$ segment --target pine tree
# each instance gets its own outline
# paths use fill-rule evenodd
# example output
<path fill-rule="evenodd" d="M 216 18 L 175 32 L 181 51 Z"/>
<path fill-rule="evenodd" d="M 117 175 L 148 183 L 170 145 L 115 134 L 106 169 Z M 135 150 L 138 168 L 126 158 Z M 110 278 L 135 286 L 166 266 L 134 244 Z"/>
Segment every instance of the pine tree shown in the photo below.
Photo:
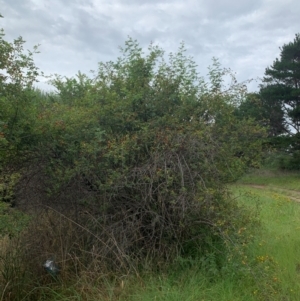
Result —
<path fill-rule="evenodd" d="M 265 75 L 260 91 L 261 96 L 265 106 L 269 108 L 269 115 L 274 135 L 281 134 L 285 132 L 291 134 L 295 133 L 300 133 L 300 34 L 296 34 L 294 41 L 284 45 L 280 48 L 281 52 L 279 60 L 278 57 L 270 67 L 266 68 Z"/>

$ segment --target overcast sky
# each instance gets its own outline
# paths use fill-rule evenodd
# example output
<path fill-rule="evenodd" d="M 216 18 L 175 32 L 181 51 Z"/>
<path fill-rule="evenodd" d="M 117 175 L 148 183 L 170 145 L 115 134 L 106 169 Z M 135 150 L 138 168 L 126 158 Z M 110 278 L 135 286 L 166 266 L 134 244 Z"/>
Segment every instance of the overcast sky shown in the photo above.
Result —
<path fill-rule="evenodd" d="M 212 57 L 218 57 L 223 67 L 229 67 L 237 73 L 238 80 L 242 81 L 263 76 L 265 68 L 271 64 L 280 53 L 279 47 L 293 40 L 296 33 L 300 32 L 300 0 L 108 0 L 0 0 L 0 12 L 4 17 L 0 22 L 0 27 L 4 28 L 6 35 L 6 40 L 11 41 L 21 35 L 27 42 L 25 47 L 29 49 L 34 45 L 41 44 L 40 49 L 41 53 L 37 55 L 35 60 L 40 69 L 47 74 L 56 73 L 67 76 L 74 76 L 79 70 L 86 73 L 90 70 L 96 70 L 98 62 L 103 61 L 114 60 L 119 54 L 118 46 L 122 46 L 128 36 L 138 40 L 141 46 L 146 48 L 151 41 L 159 45 L 167 52 L 175 52 L 181 41 L 184 41 L 189 55 L 193 57 L 199 67 L 200 73 L 205 76 Z M 250 90 L 255 90 L 260 83 L 256 82 L 249 86 Z"/>

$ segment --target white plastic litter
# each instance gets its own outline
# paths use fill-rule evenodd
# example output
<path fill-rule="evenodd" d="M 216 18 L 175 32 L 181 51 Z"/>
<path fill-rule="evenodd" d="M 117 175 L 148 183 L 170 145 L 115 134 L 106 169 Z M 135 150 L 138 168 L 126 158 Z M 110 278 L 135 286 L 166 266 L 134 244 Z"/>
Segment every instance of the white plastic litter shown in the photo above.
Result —
<path fill-rule="evenodd" d="M 46 270 L 48 272 L 52 275 L 55 276 L 60 272 L 60 268 L 58 266 L 54 261 L 53 259 L 48 259 L 43 265 L 43 266 Z"/>

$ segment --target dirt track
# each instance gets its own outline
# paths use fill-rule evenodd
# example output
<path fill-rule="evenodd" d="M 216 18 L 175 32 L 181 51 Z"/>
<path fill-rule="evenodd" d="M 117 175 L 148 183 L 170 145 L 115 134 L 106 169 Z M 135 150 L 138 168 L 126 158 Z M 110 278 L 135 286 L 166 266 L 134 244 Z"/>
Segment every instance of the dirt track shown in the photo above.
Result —
<path fill-rule="evenodd" d="M 276 186 L 259 185 L 253 184 L 243 184 L 243 186 L 245 186 L 260 189 L 265 189 L 270 191 L 274 191 L 276 193 L 286 196 L 292 200 L 300 203 L 300 190 L 296 190 L 288 189 Z"/>

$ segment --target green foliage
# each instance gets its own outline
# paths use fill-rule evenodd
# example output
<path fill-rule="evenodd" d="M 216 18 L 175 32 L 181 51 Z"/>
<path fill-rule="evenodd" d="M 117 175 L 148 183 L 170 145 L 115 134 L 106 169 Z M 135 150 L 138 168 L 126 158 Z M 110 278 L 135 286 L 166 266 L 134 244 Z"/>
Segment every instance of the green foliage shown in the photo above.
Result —
<path fill-rule="evenodd" d="M 273 65 L 266 69 L 262 87 L 261 88 L 261 92 L 262 98 L 264 98 L 274 107 L 280 109 L 285 118 L 282 122 L 282 127 L 289 131 L 288 126 L 294 129 L 294 131 L 299 132 L 299 127 L 300 115 L 298 114 L 300 103 L 299 95 L 300 91 L 300 75 L 299 71 L 300 59 L 300 35 L 297 33 L 293 41 L 282 46 L 281 51 L 280 59 L 276 59 L 273 64 Z"/>
<path fill-rule="evenodd" d="M 282 154 L 282 159 L 280 164 L 282 169 L 299 169 L 300 158 L 299 153 L 299 133 L 300 117 L 299 113 L 300 103 L 300 75 L 299 71 L 300 61 L 300 35 L 296 34 L 294 41 L 284 45 L 281 49 L 280 59 L 276 59 L 271 67 L 266 69 L 264 78 L 260 90 L 260 96 L 264 112 L 268 112 L 269 126 L 269 136 L 273 138 L 268 142 Z"/>
<path fill-rule="evenodd" d="M 10 237 L 18 236 L 18 235 L 21 231 L 25 229 L 28 224 L 29 220 L 29 216 L 19 211 L 11 209 L 8 204 L 2 203 L 0 203 L 0 234 L 1 240 L 6 234 Z"/>
<path fill-rule="evenodd" d="M 34 101 L 35 95 L 33 95 L 32 86 L 39 74 L 38 69 L 35 65 L 33 60 L 33 56 L 37 51 L 37 45 L 33 50 L 25 53 L 23 48 L 25 41 L 20 37 L 10 43 L 4 40 L 4 33 L 1 29 L 0 36 L 0 68 L 3 72 L 0 76 L 0 105 L 1 109 L 0 114 L 0 165 L 10 160 L 20 159 L 22 155 L 19 151 L 25 151 L 35 141 L 32 133 L 36 117 L 35 112 Z"/>
<path fill-rule="evenodd" d="M 278 94 L 277 88 L 270 85 L 263 87 L 261 87 L 259 95 L 261 106 L 261 113 L 267 122 L 268 129 L 268 133 L 270 137 L 274 137 L 278 136 L 282 134 L 286 134 L 289 130 L 288 129 L 289 127 L 284 110 L 285 104 L 280 101 L 275 100 Z"/>
<path fill-rule="evenodd" d="M 60 253 L 61 261 L 65 263 L 68 256 L 78 264 L 76 274 L 89 268 L 91 273 L 102 271 L 136 272 L 148 265 L 151 270 L 162 270 L 179 256 L 183 258 L 202 258 L 202 266 L 212 275 L 221 271 L 228 249 L 227 241 L 244 242 L 240 235 L 236 235 L 237 229 L 251 223 L 251 219 L 229 198 L 225 184 L 235 180 L 250 167 L 259 165 L 263 139 L 266 132 L 250 118 L 237 118 L 234 113 L 241 100 L 245 98 L 244 85 L 237 83 L 229 70 L 224 70 L 215 58 L 209 72 L 210 81 L 207 83 L 198 75 L 194 61 L 186 55 L 183 43 L 176 54 L 165 55 L 163 50 L 151 44 L 145 55 L 136 40 L 129 39 L 116 62 L 100 63 L 98 71 L 92 79 L 80 73 L 73 78 L 63 78 L 57 75 L 50 80 L 58 92 L 54 94 L 45 94 L 31 88 L 32 81 L 37 73 L 30 55 L 22 55 L 22 47 L 17 49 L 23 63 L 17 66 L 34 71 L 17 78 L 13 72 L 9 81 L 2 80 L 3 95 L 0 99 L 5 109 L 1 115 L 2 127 L 1 163 L 6 167 L 3 177 L 12 179 L 10 175 L 17 171 L 21 176 L 19 181 L 9 189 L 16 192 L 16 206 L 36 216 L 30 227 L 20 242 L 27 267 L 39 274 L 36 261 L 49 253 Z M 231 87 L 224 87 L 223 77 L 227 75 L 233 78 Z M 3 46 L 11 45 L 2 56 L 18 46 L 3 41 Z M 6 91 L 19 90 L 15 95 Z M 67 236 L 62 239 L 62 232 Z"/>
<path fill-rule="evenodd" d="M 300 152 L 299 148 L 300 142 L 299 137 L 300 139 L 300 133 L 296 133 L 292 135 L 281 136 L 269 138 L 267 141 L 267 145 L 269 145 L 269 151 L 265 159 L 267 165 L 272 168 L 278 168 L 282 170 L 299 170 L 300 166 Z"/>
<path fill-rule="evenodd" d="M 276 164 L 283 169 L 299 169 L 300 158 L 299 151 L 299 127 L 300 121 L 298 112 L 300 105 L 299 93 L 300 77 L 299 71 L 300 57 L 300 35 L 296 34 L 294 41 L 283 45 L 279 59 L 277 58 L 270 67 L 266 68 L 265 76 L 261 85 L 259 93 L 253 93 L 249 94 L 244 98 L 236 109 L 235 114 L 239 119 L 248 118 L 254 120 L 262 126 L 266 128 L 268 135 L 268 139 L 264 141 L 264 148 L 269 151 L 276 149 L 278 153 Z"/>
<path fill-rule="evenodd" d="M 5 174 L 5 173 L 2 175 L 0 175 L 0 202 L 4 202 L 13 204 L 13 201 L 15 197 L 14 192 L 15 186 L 18 181 L 20 177 L 20 174 Z"/>
<path fill-rule="evenodd" d="M 1 176 L 0 174 L 0 239 L 8 235 L 11 238 L 17 236 L 21 231 L 25 229 L 28 224 L 29 220 L 29 216 L 17 210 L 11 208 L 15 206 L 15 187 L 21 175 L 17 173 L 10 173 L 6 172 L 5 174 L 3 171 Z"/>
<path fill-rule="evenodd" d="M 282 123 L 282 102 L 278 107 L 269 102 L 264 89 L 259 95 L 246 93 L 244 83 L 237 83 L 230 70 L 223 69 L 215 58 L 209 70 L 209 81 L 205 82 L 199 75 L 192 59 L 186 56 L 183 43 L 176 52 L 167 55 L 158 47 L 151 44 L 145 54 L 136 40 L 128 39 L 121 51 L 121 55 L 115 62 L 99 63 L 99 68 L 92 78 L 79 72 L 75 77 L 67 78 L 56 75 L 50 81 L 57 91 L 49 94 L 33 89 L 32 85 L 39 73 L 32 60 L 35 51 L 24 54 L 23 47 L 24 41 L 20 38 L 11 43 L 6 42 L 2 35 L 0 41 L 0 65 L 4 72 L 0 80 L 0 162 L 1 166 L 0 187 L 0 232 L 1 240 L 0 275 L 1 300 L 95 299 L 120 300 L 150 299 L 173 300 L 182 299 L 241 300 L 276 299 L 276 293 L 283 292 L 278 299 L 288 297 L 291 286 L 285 280 L 283 290 L 278 289 L 276 257 L 281 260 L 281 267 L 288 263 L 274 251 L 285 255 L 284 248 L 290 241 L 284 240 L 277 244 L 275 220 L 280 219 L 282 239 L 287 232 L 289 217 L 296 221 L 293 227 L 297 227 L 296 206 L 283 207 L 287 200 L 274 194 L 276 207 L 268 197 L 268 207 L 263 212 L 268 231 L 259 233 L 255 211 L 244 206 L 254 203 L 250 192 L 243 197 L 245 204 L 241 204 L 231 197 L 226 185 L 240 177 L 248 168 L 260 166 L 264 140 L 268 131 L 270 136 L 282 133 L 286 125 Z M 42 269 L 43 260 L 54 254 L 63 271 L 57 280 L 47 277 Z M 292 158 L 297 155 L 298 141 L 295 136 L 278 138 L 287 151 L 292 150 Z M 263 252 L 256 244 L 261 238 L 261 233 L 272 243 Z M 233 84 L 225 88 L 223 76 L 230 76 Z M 270 117 L 266 114 L 273 105 L 277 111 Z M 291 238 L 293 251 L 298 241 L 296 236 Z M 17 208 L 11 208 L 7 202 L 14 200 Z M 295 111 L 290 113 L 291 120 L 297 120 Z M 286 277 L 298 278 L 294 271 Z M 280 125 L 273 127 L 271 117 Z M 291 257 L 300 257 L 291 251 Z"/>
<path fill-rule="evenodd" d="M 266 104 L 262 98 L 259 93 L 248 93 L 245 98 L 241 101 L 239 105 L 236 109 L 235 114 L 239 119 L 251 119 L 256 121 L 260 126 L 265 127 L 268 133 L 268 136 L 273 136 L 272 129 L 274 125 L 272 119 L 274 117 L 272 113 L 270 114 L 272 108 L 266 106 Z M 277 120 L 278 122 L 278 118 L 274 118 Z"/>
<path fill-rule="evenodd" d="M 132 252 L 139 261 L 150 251 L 153 256 L 162 256 L 170 258 L 186 249 L 185 242 L 192 239 L 191 234 L 201 239 L 195 242 L 195 248 L 204 247 L 204 234 L 214 230 L 217 219 L 228 219 L 231 206 L 224 201 L 224 183 L 234 180 L 249 167 L 259 164 L 263 131 L 250 120 L 238 120 L 233 114 L 237 102 L 244 97 L 244 90 L 238 83 L 222 92 L 222 75 L 229 73 L 221 68 L 216 59 L 210 69 L 211 84 L 204 83 L 197 73 L 193 61 L 184 55 L 185 50 L 183 46 L 166 61 L 164 52 L 156 46 L 150 45 L 146 56 L 137 43 L 129 38 L 117 62 L 100 63 L 98 73 L 92 81 L 80 73 L 77 78 L 63 80 L 57 77 L 52 81 L 58 90 L 58 98 L 45 112 L 42 119 L 50 136 L 40 146 L 43 151 L 43 161 L 48 160 L 47 173 L 53 179 L 45 184 L 50 195 L 48 203 L 62 193 L 68 183 L 72 183 L 72 192 L 64 193 L 64 198 L 74 199 L 74 193 L 79 204 L 99 221 L 111 220 L 112 224 L 105 225 L 108 237 L 113 237 L 118 242 L 126 239 L 126 245 L 109 245 L 99 246 L 101 254 L 108 247 L 119 255 L 115 261 Z M 120 262 L 120 266 L 125 265 L 129 262 Z M 199 230 L 199 221 L 203 228 Z"/>

